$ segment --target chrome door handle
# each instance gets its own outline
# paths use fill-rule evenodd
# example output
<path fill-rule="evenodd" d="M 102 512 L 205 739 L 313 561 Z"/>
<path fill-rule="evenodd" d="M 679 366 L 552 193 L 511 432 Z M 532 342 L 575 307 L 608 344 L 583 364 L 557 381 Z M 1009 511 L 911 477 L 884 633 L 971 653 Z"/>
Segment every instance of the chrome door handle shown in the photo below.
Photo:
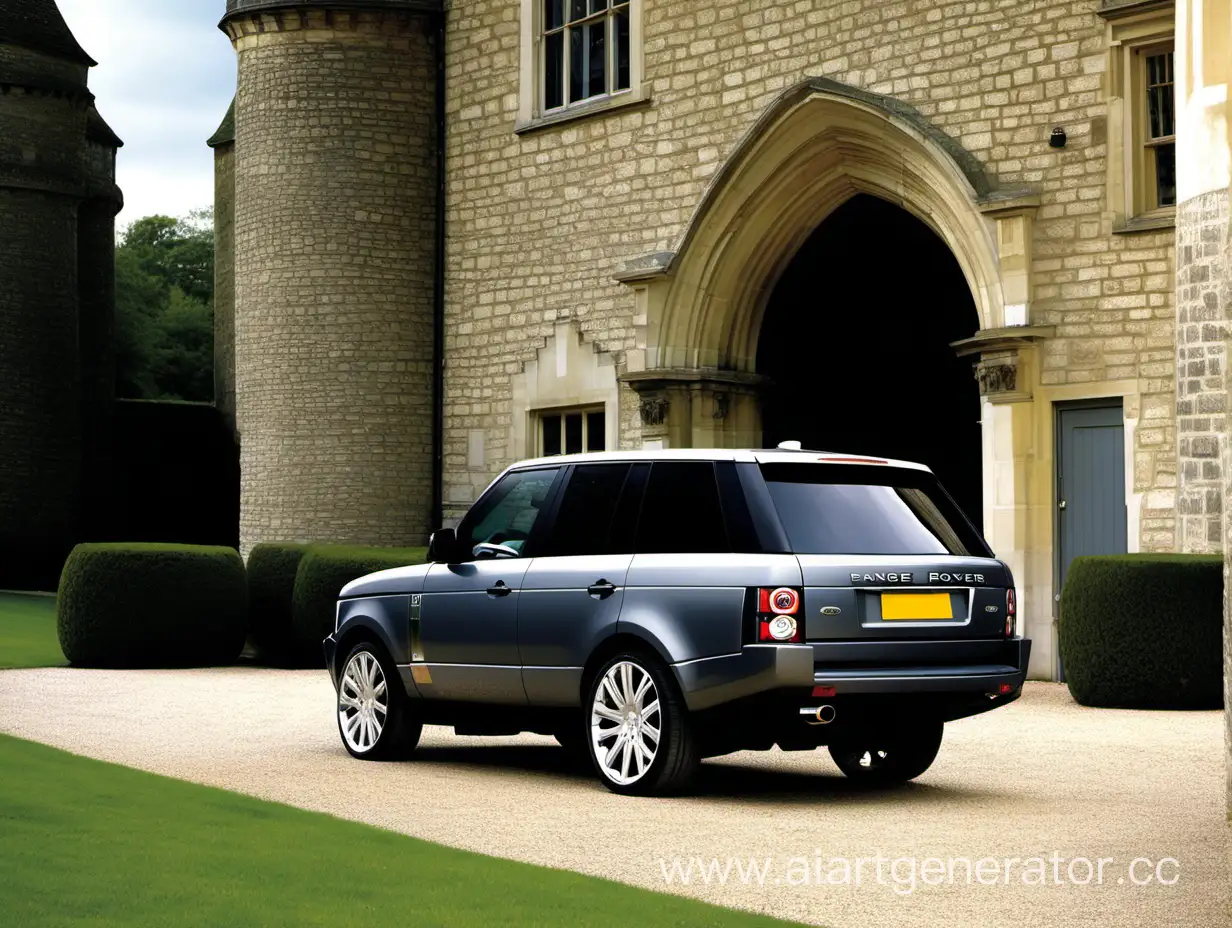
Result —
<path fill-rule="evenodd" d="M 601 579 L 594 584 L 590 585 L 587 589 L 588 594 L 602 598 L 609 596 L 614 593 L 616 589 L 615 585 L 603 579 Z"/>
<path fill-rule="evenodd" d="M 498 580 L 494 586 L 487 589 L 487 594 L 496 597 L 501 597 L 509 595 L 512 591 L 503 581 Z"/>

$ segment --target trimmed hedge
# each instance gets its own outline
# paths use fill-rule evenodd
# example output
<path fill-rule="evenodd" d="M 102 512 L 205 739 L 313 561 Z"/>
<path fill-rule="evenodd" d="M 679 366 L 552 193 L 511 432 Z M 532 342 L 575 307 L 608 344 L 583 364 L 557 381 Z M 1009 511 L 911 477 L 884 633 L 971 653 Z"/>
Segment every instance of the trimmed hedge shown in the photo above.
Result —
<path fill-rule="evenodd" d="M 243 649 L 247 620 L 247 585 L 244 564 L 236 549 L 169 544 L 80 544 L 71 551 L 62 571 L 57 602 L 57 627 L 60 645 L 66 658 L 75 666 L 126 668 L 218 665 L 232 663 Z"/>
<path fill-rule="evenodd" d="M 389 548 L 334 545 L 314 545 L 301 560 L 295 581 L 293 603 L 293 657 L 298 666 L 321 667 L 324 663 L 322 642 L 334 629 L 338 595 L 345 584 L 364 575 L 381 570 L 424 563 L 427 555 L 427 548 Z"/>
<path fill-rule="evenodd" d="M 313 545 L 296 543 L 263 543 L 254 546 L 249 555 L 247 565 L 249 596 L 250 633 L 262 659 L 277 663 L 284 663 L 293 653 L 293 633 L 292 604 L 296 577 L 301 561 Z"/>
<path fill-rule="evenodd" d="M 1071 693 L 1080 704 L 1099 707 L 1211 709 L 1223 705 L 1223 560 L 1221 556 L 1145 554 L 1074 558 L 1063 590 L 1059 634 L 1064 673 Z"/>

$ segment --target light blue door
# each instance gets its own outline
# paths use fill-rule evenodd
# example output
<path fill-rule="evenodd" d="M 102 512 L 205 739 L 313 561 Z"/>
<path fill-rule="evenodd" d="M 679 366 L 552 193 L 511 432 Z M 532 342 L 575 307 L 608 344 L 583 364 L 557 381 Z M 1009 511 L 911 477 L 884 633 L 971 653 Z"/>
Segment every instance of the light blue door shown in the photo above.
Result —
<path fill-rule="evenodd" d="M 1058 595 L 1063 586 L 1073 557 L 1088 555 L 1120 554 L 1127 552 L 1127 531 L 1124 432 L 1122 403 L 1118 400 L 1108 405 L 1060 407 L 1058 411 L 1057 497 L 1058 515 Z"/>

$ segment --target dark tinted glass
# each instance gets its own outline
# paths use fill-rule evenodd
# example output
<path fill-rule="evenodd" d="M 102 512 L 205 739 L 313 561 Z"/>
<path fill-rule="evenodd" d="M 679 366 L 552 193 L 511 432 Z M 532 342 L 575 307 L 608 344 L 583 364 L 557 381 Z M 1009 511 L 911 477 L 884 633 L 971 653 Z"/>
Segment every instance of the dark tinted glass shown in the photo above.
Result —
<path fill-rule="evenodd" d="M 548 548 L 544 553 L 550 556 L 590 555 L 612 553 L 630 553 L 612 550 L 610 528 L 630 467 L 628 463 L 614 464 L 579 465 L 575 468 L 566 488 L 556 516 Z"/>
<path fill-rule="evenodd" d="M 586 92 L 587 97 L 606 93 L 608 89 L 606 85 L 607 65 L 607 20 L 601 20 L 585 27 L 587 34 L 587 70 L 588 78 Z"/>
<path fill-rule="evenodd" d="M 732 551 L 743 553 L 760 553 L 763 549 L 758 538 L 749 507 L 738 477 L 735 462 L 729 461 L 715 462 L 714 466 L 720 494 L 721 505 Z"/>
<path fill-rule="evenodd" d="M 458 534 L 463 560 L 470 560 L 475 545 L 485 542 L 504 545 L 521 552 L 541 514 L 558 471 L 554 468 L 515 472 L 507 475 L 470 510 L 459 529 Z"/>
<path fill-rule="evenodd" d="M 617 554 L 634 553 L 638 519 L 644 492 L 651 468 L 650 463 L 635 463 L 628 474 L 612 524 L 610 534 L 610 553 Z"/>
<path fill-rule="evenodd" d="M 549 456 L 561 454 L 561 417 L 558 415 L 542 416 L 543 442 L 543 456 Z"/>
<path fill-rule="evenodd" d="M 641 510 L 636 549 L 638 553 L 715 553 L 732 551 L 725 528 L 712 462 L 658 462 L 653 465 Z"/>
<path fill-rule="evenodd" d="M 987 546 L 936 481 L 926 472 L 848 465 L 802 464 L 768 464 L 761 466 L 773 503 L 795 553 L 913 555 L 941 554 L 989 556 Z"/>
<path fill-rule="evenodd" d="M 1147 98 L 1151 138 L 1160 138 L 1173 135 L 1175 131 L 1174 114 L 1173 53 L 1167 53 L 1148 57 L 1148 79 Z"/>
<path fill-rule="evenodd" d="M 1157 202 L 1160 207 L 1176 205 L 1176 154 L 1175 143 L 1160 144 L 1155 149 L 1156 179 L 1157 187 Z"/>
<path fill-rule="evenodd" d="M 564 49 L 565 35 L 563 31 L 550 34 L 544 38 L 544 109 L 553 109 L 564 105 Z"/>
<path fill-rule="evenodd" d="M 587 451 L 596 452 L 605 451 L 605 412 L 593 412 L 587 414 Z"/>
<path fill-rule="evenodd" d="M 566 453 L 571 454 L 581 453 L 583 451 L 582 414 L 570 414 L 565 417 L 565 445 Z"/>
<path fill-rule="evenodd" d="M 569 31 L 569 40 L 570 44 L 569 55 L 570 68 L 569 81 L 569 102 L 572 103 L 585 98 L 586 95 L 584 91 L 586 71 L 584 36 L 584 30 L 578 26 Z"/>
<path fill-rule="evenodd" d="M 616 14 L 614 27 L 615 35 L 613 40 L 615 44 L 615 85 L 613 90 L 624 90 L 630 88 L 630 53 L 629 14 L 627 6 Z"/>
<path fill-rule="evenodd" d="M 560 27 L 564 21 L 564 0 L 545 0 L 545 27 L 550 30 Z"/>

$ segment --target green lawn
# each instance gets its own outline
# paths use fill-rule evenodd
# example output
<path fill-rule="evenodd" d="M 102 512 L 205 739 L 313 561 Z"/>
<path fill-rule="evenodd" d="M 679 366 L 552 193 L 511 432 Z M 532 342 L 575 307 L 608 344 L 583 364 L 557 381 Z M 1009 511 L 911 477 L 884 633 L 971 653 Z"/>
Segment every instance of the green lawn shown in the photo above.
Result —
<path fill-rule="evenodd" d="M 0 922 L 26 927 L 95 925 L 138 926 L 353 926 L 357 925 L 476 926 L 638 926 L 782 926 L 782 922 L 589 877 L 462 852 L 362 825 L 79 757 L 29 742 L 0 737 Z"/>
<path fill-rule="evenodd" d="M 59 646 L 56 626 L 56 607 L 54 597 L 14 594 L 0 594 L 0 668 L 57 666 L 67 664 Z"/>

